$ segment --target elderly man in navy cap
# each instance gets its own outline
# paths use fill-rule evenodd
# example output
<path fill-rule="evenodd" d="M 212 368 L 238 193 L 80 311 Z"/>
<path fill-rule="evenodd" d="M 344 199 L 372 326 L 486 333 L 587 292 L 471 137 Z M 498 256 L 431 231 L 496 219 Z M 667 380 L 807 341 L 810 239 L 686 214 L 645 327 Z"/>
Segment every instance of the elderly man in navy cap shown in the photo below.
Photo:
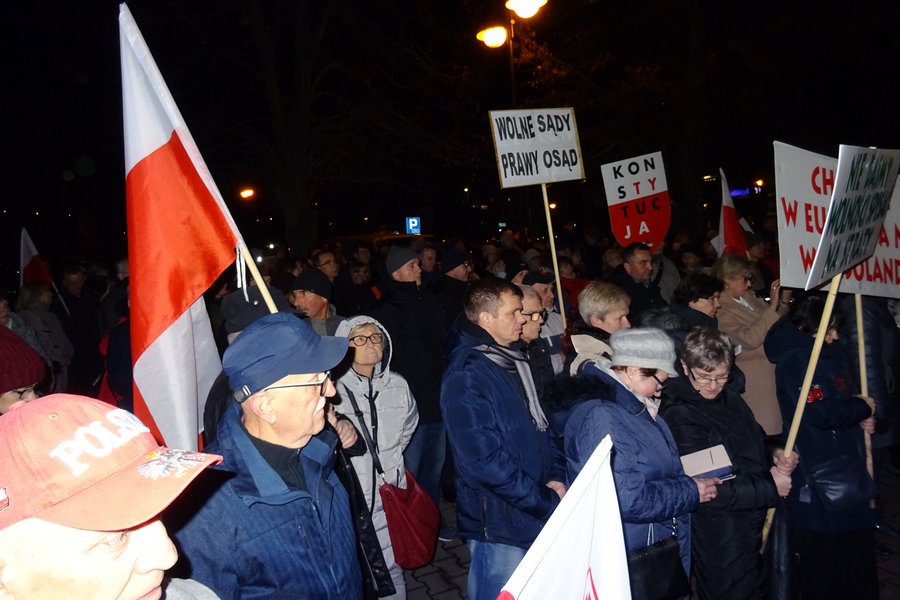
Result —
<path fill-rule="evenodd" d="M 232 472 L 176 536 L 191 566 L 191 577 L 207 585 L 223 598 L 299 597 L 320 599 L 361 598 L 362 582 L 347 494 L 332 469 L 337 436 L 324 429 L 327 399 L 335 394 L 329 371 L 345 357 L 348 339 L 319 336 L 304 322 L 289 314 L 277 313 L 260 318 L 245 329 L 224 353 L 223 366 L 237 402 L 222 417 L 215 442 L 207 449 L 225 457 L 221 468 Z"/>

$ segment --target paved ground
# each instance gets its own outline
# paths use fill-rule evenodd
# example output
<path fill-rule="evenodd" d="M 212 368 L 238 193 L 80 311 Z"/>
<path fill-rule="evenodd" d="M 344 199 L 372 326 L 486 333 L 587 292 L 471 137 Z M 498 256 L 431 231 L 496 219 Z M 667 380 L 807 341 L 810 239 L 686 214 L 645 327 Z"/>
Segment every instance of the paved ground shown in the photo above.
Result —
<path fill-rule="evenodd" d="M 456 540 L 452 542 L 439 542 L 434 562 L 425 567 L 406 573 L 408 600 L 456 600 L 465 598 L 466 582 L 469 560 L 468 549 L 462 541 Z M 877 543 L 892 554 L 878 557 L 879 579 L 881 593 L 880 600 L 900 600 L 900 539 L 879 533 L 875 536 Z M 884 509 L 885 521 L 900 529 L 900 474 L 894 473 L 882 468 L 879 481 Z M 444 504 L 441 509 L 446 522 L 455 524 L 455 510 L 453 504 Z"/>

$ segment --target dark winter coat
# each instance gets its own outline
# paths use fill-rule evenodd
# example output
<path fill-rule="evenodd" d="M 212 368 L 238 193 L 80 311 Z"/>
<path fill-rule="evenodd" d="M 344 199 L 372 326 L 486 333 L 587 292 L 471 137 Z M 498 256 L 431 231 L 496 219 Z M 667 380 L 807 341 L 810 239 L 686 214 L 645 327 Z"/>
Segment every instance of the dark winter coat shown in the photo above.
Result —
<path fill-rule="evenodd" d="M 489 334 L 462 316 L 454 325 L 451 336 L 456 341 L 442 386 L 441 407 L 457 471 L 457 519 L 461 538 L 528 548 L 560 501 L 557 493 L 544 485 L 550 480 L 565 481 L 563 454 L 554 445 L 549 431 L 539 431 L 531 417 L 520 378 L 516 372 L 509 372 L 496 364 L 476 347 L 495 344 Z"/>
<path fill-rule="evenodd" d="M 824 345 L 813 378 L 794 448 L 800 456 L 800 464 L 793 474 L 792 489 L 787 501 L 793 524 L 803 529 L 825 533 L 870 530 L 874 525 L 874 511 L 870 510 L 867 502 L 841 512 L 830 512 L 826 510 L 814 491 L 807 485 L 807 469 L 841 455 L 865 456 L 863 431 L 859 424 L 872 414 L 865 401 L 855 395 L 853 381 L 838 345 L 833 343 Z M 768 332 L 764 345 L 769 360 L 775 363 L 777 395 L 785 425 L 785 437 L 792 420 L 814 341 L 812 336 L 801 331 L 783 316 Z"/>
<path fill-rule="evenodd" d="M 306 490 L 291 489 L 261 455 L 240 423 L 240 407 L 235 403 L 223 416 L 215 442 L 206 451 L 222 455 L 224 460 L 216 472 L 230 471 L 233 476 L 217 487 L 203 505 L 176 534 L 182 555 L 190 564 L 190 577 L 210 587 L 223 599 L 289 597 L 325 599 L 361 598 L 362 582 L 347 494 L 333 470 L 334 452 L 338 437 L 326 431 L 314 437 L 297 453 L 306 483 Z"/>
<path fill-rule="evenodd" d="M 555 410 L 552 421 L 554 428 L 562 428 L 570 483 L 581 470 L 601 440 L 608 434 L 613 439 L 612 468 L 623 525 L 626 549 L 630 553 L 646 546 L 650 526 L 656 541 L 672 535 L 673 517 L 676 521 L 676 532 L 685 572 L 690 572 L 691 513 L 698 507 L 699 493 L 696 483 L 684 474 L 676 445 L 668 426 L 661 416 L 653 419 L 642 402 L 613 376 L 600 369 L 593 369 L 569 380 L 557 379 L 545 394 L 546 411 Z"/>
<path fill-rule="evenodd" d="M 636 281 L 624 271 L 621 265 L 612 276 L 610 281 L 624 290 L 630 298 L 629 313 L 629 320 L 637 326 L 643 326 L 642 319 L 644 314 L 649 310 L 667 307 L 666 301 L 662 298 L 658 284 L 652 281 L 645 284 Z"/>
<path fill-rule="evenodd" d="M 692 559 L 700 599 L 735 599 L 763 598 L 765 594 L 760 548 L 762 528 L 767 508 L 776 505 L 778 498 L 777 488 L 769 470 L 773 461 L 764 444 L 765 435 L 749 408 L 740 396 L 727 387 L 713 401 L 702 398 L 686 377 L 667 380 L 662 413 L 671 429 L 681 455 L 692 453 L 720 444 L 724 446 L 731 460 L 735 477 L 719 485 L 717 498 L 699 506 L 692 520 Z"/>
<path fill-rule="evenodd" d="M 443 346 L 446 329 L 438 300 L 431 291 L 412 282 L 398 282 L 390 278 L 380 284 L 382 296 L 370 312 L 371 316 L 378 320 L 389 333 L 393 345 L 392 349 L 391 368 L 405 378 L 416 401 L 421 423 L 439 422 L 441 418 L 439 403 L 442 376 L 444 365 Z"/>

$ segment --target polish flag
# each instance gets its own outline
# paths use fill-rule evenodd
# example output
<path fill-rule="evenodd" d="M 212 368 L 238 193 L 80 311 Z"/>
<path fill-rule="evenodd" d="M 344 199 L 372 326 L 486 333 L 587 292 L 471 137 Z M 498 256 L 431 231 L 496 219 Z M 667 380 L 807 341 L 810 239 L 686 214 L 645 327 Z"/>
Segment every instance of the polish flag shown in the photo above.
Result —
<path fill-rule="evenodd" d="M 498 596 L 496 600 L 539 600 L 550 598 L 596 600 L 631 600 L 631 594 L 623 530 L 611 466 L 612 440 L 608 434 L 599 444 Z"/>
<path fill-rule="evenodd" d="M 167 446 L 196 449 L 206 397 L 222 367 L 202 295 L 235 258 L 235 248 L 244 243 L 238 230 L 127 6 L 121 3 L 119 17 L 122 70 L 128 242 L 129 246 L 131 339 L 134 368 L 134 412 Z"/>
<path fill-rule="evenodd" d="M 21 232 L 20 255 L 20 286 L 30 283 L 40 283 L 53 284 L 48 264 L 39 254 L 30 236 L 24 227 Z"/>
<path fill-rule="evenodd" d="M 720 167 L 720 177 L 722 185 L 722 205 L 719 223 L 719 235 L 710 242 L 720 255 L 727 254 L 738 254 L 745 255 L 747 250 L 745 234 L 745 229 L 742 225 L 742 220 L 738 217 L 723 170 Z"/>

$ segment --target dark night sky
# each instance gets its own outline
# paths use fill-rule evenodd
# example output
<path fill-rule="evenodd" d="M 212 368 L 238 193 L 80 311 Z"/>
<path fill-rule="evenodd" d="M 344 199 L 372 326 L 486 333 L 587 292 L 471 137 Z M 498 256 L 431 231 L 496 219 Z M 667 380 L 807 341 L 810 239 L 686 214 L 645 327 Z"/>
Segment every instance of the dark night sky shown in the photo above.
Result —
<path fill-rule="evenodd" d="M 552 0 L 529 29 L 557 60 L 573 67 L 586 87 L 572 92 L 572 99 L 587 99 L 595 88 L 598 102 L 574 103 L 580 126 L 598 133 L 582 137 L 588 176 L 586 187 L 562 186 L 558 192 L 580 203 L 566 216 L 585 220 L 604 208 L 599 164 L 662 149 L 669 181 L 696 179 L 722 166 L 734 187 L 761 176 L 774 183 L 771 142 L 776 139 L 836 157 L 838 143 L 895 147 L 900 145 L 896 85 L 900 3 L 890 0 L 848 3 L 839 11 L 822 2 L 662 2 L 632 3 L 580 0 Z M 1 253 L 4 284 L 18 259 L 18 230 L 25 224 L 41 250 L 57 261 L 67 254 L 113 258 L 125 250 L 123 174 L 118 49 L 117 1 L 39 1 L 15 4 L 7 11 L 6 120 L 5 181 L 0 227 L 5 244 Z M 429 4 L 428 10 L 448 10 L 443 29 L 424 30 L 436 59 L 464 70 L 468 90 L 448 112 L 458 117 L 455 140 L 471 139 L 470 155 L 485 157 L 465 168 L 448 167 L 434 176 L 440 185 L 459 189 L 427 193 L 437 208 L 420 209 L 415 193 L 380 184 L 381 195 L 331 205 L 377 214 L 383 201 L 385 214 L 414 214 L 421 209 L 441 216 L 441 207 L 459 201 L 464 184 L 486 198 L 500 198 L 488 138 L 486 109 L 508 108 L 508 64 L 503 53 L 487 54 L 473 38 L 477 23 L 501 14 L 494 5 L 503 1 L 446 1 Z M 164 11 L 165 2 L 130 2 L 131 9 L 226 199 L 235 181 L 216 140 L 233 124 L 209 121 L 213 83 L 181 62 L 181 57 L 207 51 L 197 45 L 216 36 L 234 35 L 237 30 L 191 32 L 178 10 Z M 550 91 L 531 88 L 527 65 L 522 65 L 519 92 L 524 104 L 554 101 L 566 106 L 568 87 Z M 367 189 L 365 181 L 333 187 L 335 198 L 352 196 L 353 187 Z M 234 207 L 239 226 L 252 215 L 245 207 Z M 274 205 L 254 208 L 278 221 Z M 440 93 L 443 104 L 453 103 L 453 94 Z M 453 229 L 462 225 L 442 220 Z"/>

